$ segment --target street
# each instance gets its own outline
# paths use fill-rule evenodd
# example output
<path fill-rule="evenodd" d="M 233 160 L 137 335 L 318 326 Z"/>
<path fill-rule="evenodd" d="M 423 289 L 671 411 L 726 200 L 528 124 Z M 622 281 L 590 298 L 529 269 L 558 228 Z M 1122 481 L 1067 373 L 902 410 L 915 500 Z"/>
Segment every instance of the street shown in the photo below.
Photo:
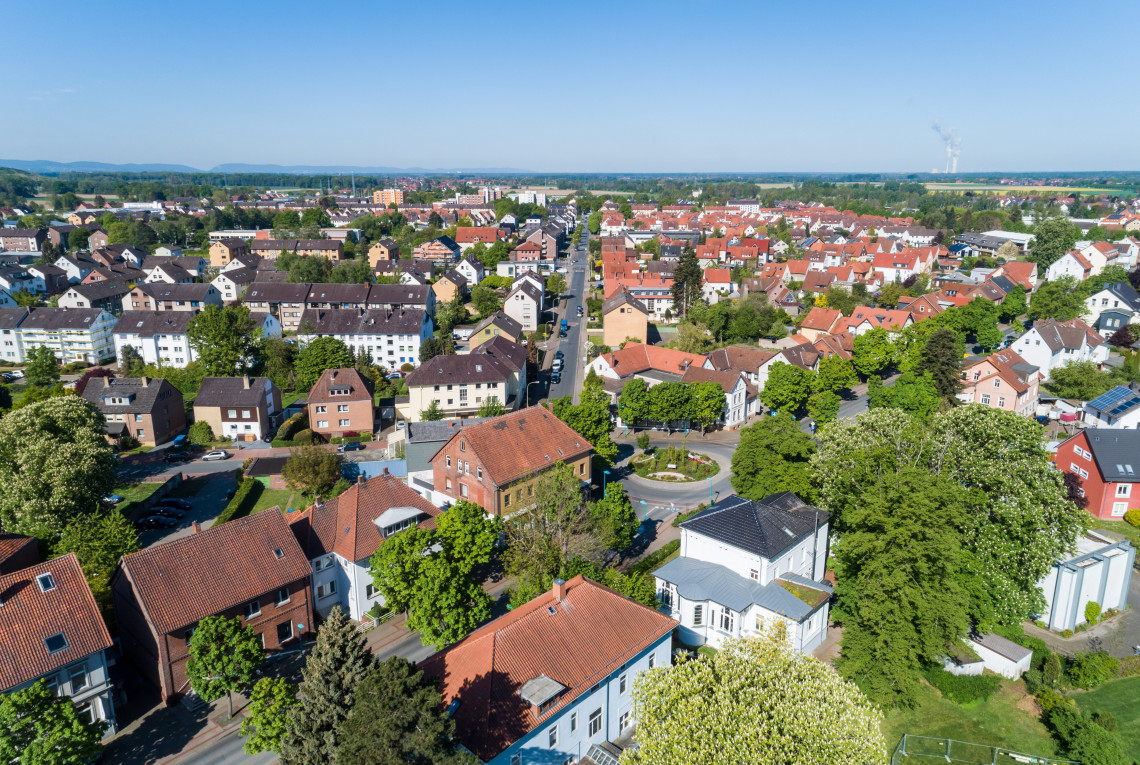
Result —
<path fill-rule="evenodd" d="M 564 354 L 563 360 L 564 366 L 560 383 L 548 384 L 547 397 L 551 399 L 569 395 L 577 402 L 583 376 L 586 334 L 584 328 L 587 321 L 586 308 L 587 289 L 586 276 L 589 269 L 587 248 L 588 232 L 583 228 L 582 240 L 568 247 L 564 261 L 568 272 L 566 276 L 567 287 L 565 313 L 559 315 L 555 312 L 553 338 L 558 344 L 549 347 L 548 358 L 553 362 L 553 350 L 561 349 Z M 567 338 L 559 338 L 556 333 L 559 320 L 564 317 L 568 320 Z M 577 316 L 577 308 L 580 304 L 583 309 L 583 316 Z M 549 370 L 549 365 L 544 363 L 544 367 Z M 546 374 L 549 381 L 549 372 L 540 373 Z M 557 310 L 557 304 L 551 308 Z"/>

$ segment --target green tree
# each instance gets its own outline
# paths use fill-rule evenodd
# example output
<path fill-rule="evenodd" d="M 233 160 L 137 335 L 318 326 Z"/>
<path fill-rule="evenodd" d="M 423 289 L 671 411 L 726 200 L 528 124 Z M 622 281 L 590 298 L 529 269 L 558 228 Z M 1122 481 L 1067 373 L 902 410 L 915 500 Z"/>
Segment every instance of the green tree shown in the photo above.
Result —
<path fill-rule="evenodd" d="M 857 336 L 853 342 L 852 362 L 857 371 L 865 376 L 875 375 L 890 366 L 894 360 L 895 350 L 888 332 L 882 328 L 875 328 L 862 335 Z"/>
<path fill-rule="evenodd" d="M 302 492 L 309 497 L 317 497 L 327 494 L 341 477 L 340 470 L 343 459 L 341 455 L 335 452 L 326 450 L 316 444 L 290 449 L 290 455 L 282 469 L 282 476 L 291 489 Z"/>
<path fill-rule="evenodd" d="M 851 362 L 836 355 L 831 355 L 821 360 L 815 377 L 812 383 L 812 390 L 816 392 L 824 392 L 837 393 L 849 389 L 859 381 Z"/>
<path fill-rule="evenodd" d="M 650 418 L 670 426 L 675 422 L 688 420 L 692 415 L 691 400 L 691 390 L 685 384 L 678 382 L 663 382 L 651 387 L 648 392 Z"/>
<path fill-rule="evenodd" d="M 1008 293 L 1002 302 L 998 307 L 999 317 L 1002 322 L 1010 322 L 1025 314 L 1027 310 L 1028 305 L 1026 289 L 1023 286 L 1019 285 Z"/>
<path fill-rule="evenodd" d="M 595 235 L 599 234 L 602 221 L 602 215 L 600 211 L 593 211 L 588 217 L 587 225 L 591 234 Z"/>
<path fill-rule="evenodd" d="M 352 354 L 344 343 L 338 339 L 330 337 L 320 337 L 312 340 L 303 348 L 298 356 L 295 368 L 297 390 L 309 390 L 319 379 L 322 373 L 327 369 L 344 368 L 353 366 Z"/>
<path fill-rule="evenodd" d="M 1070 361 L 1052 370 L 1050 382 L 1046 386 L 1050 392 L 1059 397 L 1085 401 L 1089 401 L 1105 393 L 1118 383 L 1111 373 L 1099 371 L 1095 361 Z"/>
<path fill-rule="evenodd" d="M 497 417 L 507 413 L 507 409 L 499 400 L 497 396 L 490 396 L 483 402 L 477 412 L 477 416 L 481 418 Z"/>
<path fill-rule="evenodd" d="M 280 765 L 311 765 L 315 763 L 335 763 L 339 743 L 339 728 L 353 707 L 356 687 L 376 665 L 376 659 L 367 646 L 366 638 L 357 632 L 356 626 L 337 605 L 333 607 L 318 632 L 316 642 L 303 667 L 299 703 L 288 710 L 289 723 L 281 742 Z"/>
<path fill-rule="evenodd" d="M 78 227 L 71 230 L 68 235 L 68 248 L 73 251 L 87 248 L 91 231 L 85 228 Z"/>
<path fill-rule="evenodd" d="M 201 420 L 193 423 L 188 430 L 188 439 L 192 445 L 210 445 L 216 438 L 208 421 Z"/>
<path fill-rule="evenodd" d="M 846 530 L 834 547 L 838 575 L 836 619 L 843 624 L 842 652 L 836 667 L 884 707 L 912 703 L 918 691 L 922 667 L 935 663 L 953 646 L 960 644 L 970 626 L 969 601 L 978 584 L 972 580 L 969 553 L 962 547 L 960 531 L 968 521 L 960 490 L 949 481 L 936 479 L 921 469 L 904 468 L 897 474 L 882 475 L 845 515 Z"/>
<path fill-rule="evenodd" d="M 782 491 L 791 491 L 810 502 L 815 495 L 809 460 L 817 449 L 814 440 L 800 429 L 795 419 L 785 411 L 774 417 L 766 417 L 741 431 L 740 441 L 732 457 L 732 487 L 738 495 L 751 499 L 762 499 L 770 494 Z"/>
<path fill-rule="evenodd" d="M 119 355 L 119 365 L 118 369 L 120 376 L 129 377 L 137 377 L 141 376 L 145 363 L 142 357 L 134 346 L 130 345 L 124 345 Z"/>
<path fill-rule="evenodd" d="M 454 739 L 455 723 L 444 706 L 437 686 L 410 662 L 402 658 L 393 656 L 378 664 L 357 686 L 354 706 L 342 725 L 336 759 L 338 765 L 454 765 L 471 762 L 470 756 L 459 753 Z"/>
<path fill-rule="evenodd" d="M 437 400 L 433 399 L 428 408 L 420 412 L 421 419 L 425 421 L 438 421 L 444 419 L 446 414 L 439 405 Z"/>
<path fill-rule="evenodd" d="M 552 297 L 556 303 L 566 291 L 566 280 L 561 274 L 555 273 L 546 278 L 546 290 Z"/>
<path fill-rule="evenodd" d="M 7 531 L 52 539 L 77 515 L 96 510 L 101 497 L 110 492 L 114 484 L 114 455 L 104 436 L 104 417 L 95 407 L 77 396 L 67 395 L 38 402 L 6 414 L 0 421 L 0 522 Z"/>
<path fill-rule="evenodd" d="M 794 365 L 781 362 L 777 362 L 771 365 L 766 382 L 760 396 L 762 402 L 772 410 L 794 413 L 804 405 L 811 394 L 814 373 Z"/>
<path fill-rule="evenodd" d="M 90 723 L 79 715 L 72 700 L 66 696 L 59 696 L 47 688 L 46 681 L 41 678 L 31 686 L 0 696 L 0 761 L 17 765 L 59 765 L 94 761 L 102 751 L 102 725 Z"/>
<path fill-rule="evenodd" d="M 620 551 L 628 549 L 632 544 L 640 524 L 636 513 L 623 485 L 615 480 L 607 484 L 603 498 L 594 504 L 591 511 L 593 526 L 596 535 L 603 545 L 609 549 Z"/>
<path fill-rule="evenodd" d="M 247 708 L 247 716 L 242 722 L 238 733 L 247 738 L 243 743 L 243 751 L 250 756 L 263 752 L 280 753 L 282 740 L 288 728 L 288 715 L 290 710 L 298 704 L 297 686 L 281 678 L 263 677 L 253 686 Z"/>
<path fill-rule="evenodd" d="M 27 353 L 27 361 L 24 371 L 24 379 L 28 385 L 41 388 L 48 388 L 58 383 L 61 377 L 60 368 L 55 353 L 50 347 L 43 345 L 34 348 Z"/>
<path fill-rule="evenodd" d="M 1043 282 L 1034 292 L 1028 311 L 1028 318 L 1033 321 L 1046 318 L 1050 318 L 1060 321 L 1066 321 L 1081 316 L 1085 311 L 1085 294 L 1078 283 L 1072 277 L 1066 276 L 1054 281 Z"/>
<path fill-rule="evenodd" d="M 121 557 L 140 549 L 137 530 L 134 524 L 118 511 L 108 513 L 90 512 L 79 515 L 69 522 L 52 548 L 53 558 L 72 553 L 76 555 L 95 598 L 105 610 L 110 604 L 110 580 Z"/>
<path fill-rule="evenodd" d="M 437 528 L 434 537 L 441 547 L 441 553 L 449 559 L 464 576 L 468 575 L 478 566 L 489 562 L 503 531 L 502 519 L 497 516 L 489 516 L 480 505 L 461 499 L 453 506 L 436 517 Z"/>
<path fill-rule="evenodd" d="M 723 415 L 726 401 L 726 396 L 723 389 L 719 383 L 710 381 L 690 384 L 691 402 L 691 417 L 694 423 L 700 426 L 703 433 L 710 427 L 720 421 Z"/>
<path fill-rule="evenodd" d="M 580 403 L 574 406 L 570 395 L 554 400 L 551 405 L 551 411 L 572 429 L 592 444 L 597 455 L 612 464 L 616 458 L 618 450 L 610 435 L 615 427 L 610 412 L 610 396 L 603 389 L 591 387 L 582 389 L 579 395 Z"/>
<path fill-rule="evenodd" d="M 830 391 L 824 390 L 812 394 L 807 403 L 808 414 L 819 427 L 835 420 L 838 416 L 841 400 L 838 395 Z"/>
<path fill-rule="evenodd" d="M 426 558 L 421 565 L 408 612 L 406 625 L 409 629 L 418 632 L 423 643 L 439 650 L 451 643 L 461 639 L 491 617 L 491 597 L 478 583 L 462 572 L 455 562 L 444 555 L 434 555 Z"/>
<path fill-rule="evenodd" d="M 847 765 L 876 765 L 887 760 L 885 742 L 881 731 L 882 715 L 855 686 L 819 660 L 796 652 L 780 634 L 728 641 L 717 654 L 697 660 L 683 660 L 642 673 L 634 684 L 634 714 L 638 724 L 638 747 L 624 750 L 621 765 L 709 765 L 729 761 L 745 763 L 781 763 L 785 765 L 814 765 L 840 763 Z"/>
<path fill-rule="evenodd" d="M 695 254 L 695 249 L 687 245 L 682 251 L 674 270 L 674 283 L 672 288 L 674 307 L 674 311 L 686 319 L 689 311 L 695 302 L 699 300 L 702 293 L 703 279 L 703 273 Z"/>
<path fill-rule="evenodd" d="M 868 389 L 868 409 L 887 407 L 897 409 L 918 417 L 927 417 L 936 412 L 943 401 L 930 373 L 917 374 L 911 371 L 900 376 L 893 385 L 886 386 L 876 377 L 870 378 Z"/>
<path fill-rule="evenodd" d="M 190 638 L 186 668 L 187 679 L 197 695 L 207 702 L 212 702 L 223 695 L 227 696 L 229 717 L 233 717 L 232 692 L 251 687 L 264 660 L 264 650 L 261 639 L 254 630 L 237 617 L 230 619 L 220 616 L 208 616 L 199 622 Z"/>
<path fill-rule="evenodd" d="M 497 292 L 479 283 L 471 292 L 471 301 L 480 315 L 484 317 L 489 316 L 502 308 L 502 301 Z"/>
<path fill-rule="evenodd" d="M 263 340 L 261 347 L 261 357 L 264 374 L 280 389 L 284 391 L 293 391 L 296 386 L 296 375 L 294 369 L 297 354 L 295 344 L 286 341 L 279 337 L 268 337 Z"/>
<path fill-rule="evenodd" d="M 646 381 L 637 377 L 629 379 L 624 385 L 618 401 L 619 415 L 623 422 L 629 426 L 634 426 L 649 418 L 649 393 Z"/>
<path fill-rule="evenodd" d="M 462 299 L 458 293 L 449 302 L 437 304 L 435 318 L 437 327 L 442 334 L 450 336 L 453 328 L 466 322 L 469 317 Z"/>
<path fill-rule="evenodd" d="M 936 390 L 940 396 L 949 398 L 957 393 L 961 388 L 961 361 L 964 355 L 961 342 L 954 330 L 943 328 L 935 331 L 928 337 L 919 355 L 919 359 L 913 370 L 918 374 L 929 374 Z"/>
<path fill-rule="evenodd" d="M 1056 217 L 1050 217 L 1038 222 L 1034 229 L 1034 236 L 1030 243 L 1031 259 L 1043 270 L 1059 259 L 1072 248 L 1081 236 L 1081 232 L 1078 226 L 1069 222 L 1066 218 Z"/>
<path fill-rule="evenodd" d="M 418 528 L 412 528 L 386 539 L 370 559 L 370 569 L 375 587 L 381 594 L 387 607 L 394 611 L 407 611 L 412 604 L 416 585 L 423 562 L 435 541 L 435 535 L 430 531 Z"/>
<path fill-rule="evenodd" d="M 229 377 L 245 374 L 252 370 L 257 362 L 260 331 L 247 306 L 243 305 L 220 307 L 216 305 L 207 305 L 203 310 L 196 314 L 187 326 L 187 337 L 207 375 Z"/>
<path fill-rule="evenodd" d="M 302 213 L 300 220 L 302 227 L 310 228 L 326 228 L 331 226 L 331 220 L 327 212 L 321 207 L 306 208 Z"/>
<path fill-rule="evenodd" d="M 278 213 L 272 218 L 272 228 L 282 231 L 293 231 L 301 226 L 301 220 L 299 214 L 293 210 L 286 210 Z"/>

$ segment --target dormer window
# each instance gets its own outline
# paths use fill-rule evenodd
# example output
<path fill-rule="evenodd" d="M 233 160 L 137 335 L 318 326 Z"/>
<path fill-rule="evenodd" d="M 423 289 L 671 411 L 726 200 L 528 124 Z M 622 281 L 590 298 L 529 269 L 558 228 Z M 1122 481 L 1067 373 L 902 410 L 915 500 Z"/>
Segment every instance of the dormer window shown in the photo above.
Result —
<path fill-rule="evenodd" d="M 44 639 L 45 646 L 49 654 L 55 654 L 66 650 L 69 646 L 64 634 L 61 632 L 48 637 Z"/>
<path fill-rule="evenodd" d="M 39 575 L 36 578 L 37 582 L 42 593 L 45 593 L 56 589 L 56 585 L 50 572 Z"/>

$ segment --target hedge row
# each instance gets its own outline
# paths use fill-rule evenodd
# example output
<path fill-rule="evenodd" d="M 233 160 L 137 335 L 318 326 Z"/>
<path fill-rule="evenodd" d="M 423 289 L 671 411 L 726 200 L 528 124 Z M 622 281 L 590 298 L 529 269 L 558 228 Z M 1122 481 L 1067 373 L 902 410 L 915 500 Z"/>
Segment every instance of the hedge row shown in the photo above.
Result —
<path fill-rule="evenodd" d="M 260 496 L 263 486 L 256 478 L 242 477 L 232 499 L 215 521 L 214 526 L 219 525 L 235 518 L 239 518 L 248 515 Z"/>
<path fill-rule="evenodd" d="M 930 668 L 926 673 L 927 680 L 942 693 L 943 697 L 957 704 L 969 704 L 975 702 L 988 700 L 1000 685 L 1002 677 L 990 674 L 970 675 L 955 675 L 941 668 Z"/>
<path fill-rule="evenodd" d="M 680 550 L 680 540 L 672 540 L 656 551 L 646 556 L 628 568 L 625 573 L 632 575 L 649 573 L 659 567 L 664 560 Z"/>
<path fill-rule="evenodd" d="M 680 513 L 675 516 L 671 524 L 673 527 L 677 527 L 682 523 L 703 511 L 708 507 L 707 503 L 702 503 L 691 510 Z"/>
<path fill-rule="evenodd" d="M 297 432 L 307 427 L 307 418 L 304 412 L 293 415 L 283 422 L 276 435 L 278 439 L 285 441 L 291 441 Z"/>

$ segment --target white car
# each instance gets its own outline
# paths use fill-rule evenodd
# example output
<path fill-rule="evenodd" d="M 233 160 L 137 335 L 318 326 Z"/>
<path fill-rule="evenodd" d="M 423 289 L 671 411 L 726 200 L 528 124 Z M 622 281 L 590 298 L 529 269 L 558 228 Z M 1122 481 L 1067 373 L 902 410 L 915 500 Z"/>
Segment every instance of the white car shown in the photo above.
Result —
<path fill-rule="evenodd" d="M 225 460 L 230 456 L 228 452 L 224 450 L 216 450 L 208 453 L 203 456 L 202 459 L 204 461 Z"/>
<path fill-rule="evenodd" d="M 562 370 L 563 364 L 563 359 L 557 357 L 553 362 L 551 367 L 553 372 L 558 372 Z"/>

